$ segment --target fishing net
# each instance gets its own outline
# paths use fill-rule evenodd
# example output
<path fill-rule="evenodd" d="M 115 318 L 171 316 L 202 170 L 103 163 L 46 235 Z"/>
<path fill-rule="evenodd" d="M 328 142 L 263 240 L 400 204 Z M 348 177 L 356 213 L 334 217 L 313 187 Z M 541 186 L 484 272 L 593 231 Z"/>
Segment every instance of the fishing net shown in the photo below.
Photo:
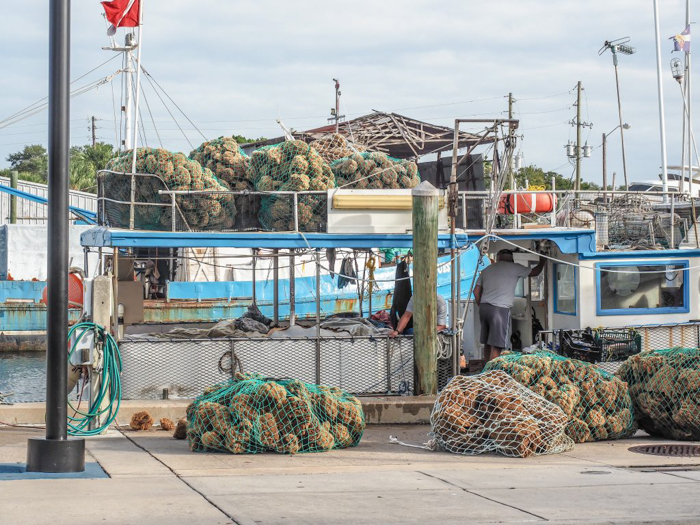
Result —
<path fill-rule="evenodd" d="M 271 146 L 267 146 L 253 152 L 250 163 L 249 174 L 257 191 L 269 192 L 282 191 L 296 192 L 313 191 L 324 191 L 335 186 L 335 177 L 329 166 L 315 150 L 301 140 L 294 140 Z M 294 195 L 271 195 L 262 197 L 259 219 L 262 227 L 275 231 L 287 231 L 294 230 Z M 326 206 L 327 199 L 325 194 L 311 195 L 298 195 L 298 221 L 300 230 L 310 232 L 321 231 L 325 229 L 327 211 Z"/>
<path fill-rule="evenodd" d="M 381 152 L 376 152 L 355 153 L 344 159 L 337 160 L 330 165 L 335 176 L 338 187 L 347 187 L 351 189 L 410 189 L 418 185 L 420 181 L 417 164 L 409 161 L 392 158 Z"/>
<path fill-rule="evenodd" d="M 346 138 L 340 134 L 334 134 L 312 141 L 310 144 L 326 162 L 330 163 L 336 160 L 351 156 L 352 154 L 364 151 L 365 147 L 361 145 L 348 142 Z"/>
<path fill-rule="evenodd" d="M 229 186 L 217 178 L 209 168 L 202 168 L 199 162 L 188 158 L 183 153 L 173 153 L 164 149 L 146 148 L 137 148 L 136 172 L 142 174 L 150 174 L 156 177 L 137 177 L 135 202 L 142 204 L 134 206 L 135 227 L 139 229 L 171 229 L 172 219 L 169 196 L 157 194 L 166 184 L 167 188 L 175 191 L 192 190 L 200 191 L 204 190 L 229 191 Z M 230 229 L 235 222 L 236 210 L 234 200 L 230 194 L 210 195 L 177 195 L 176 200 L 178 207 L 176 220 L 184 219 L 190 229 L 209 230 Z M 107 169 L 126 174 L 113 177 L 105 187 L 105 192 L 109 198 L 126 202 L 130 201 L 131 182 L 132 152 L 127 151 L 108 162 Z M 123 218 L 128 226 L 129 204 L 121 206 Z"/>
<path fill-rule="evenodd" d="M 621 380 L 589 363 L 567 358 L 548 352 L 538 352 L 532 354 L 506 353 L 486 364 L 484 370 L 502 370 L 514 379 L 534 392 L 562 408 L 569 419 L 566 430 L 567 435 L 577 443 L 629 437 L 636 431 L 633 415 L 632 403 L 627 385 Z"/>
<path fill-rule="evenodd" d="M 210 169 L 215 176 L 233 191 L 254 191 L 254 183 L 249 177 L 250 158 L 243 152 L 235 139 L 231 137 L 221 137 L 214 140 L 206 142 L 190 153 L 190 158 L 200 163 L 202 167 Z M 234 199 L 236 212 L 236 219 L 235 228 L 239 230 L 258 228 L 258 215 L 260 204 L 260 197 L 256 195 L 235 195 Z"/>
<path fill-rule="evenodd" d="M 616 375 L 629 385 L 630 394 L 634 403 L 635 414 L 641 427 L 651 435 L 680 440 L 700 440 L 700 349 L 673 348 L 669 349 L 647 351 L 629 358 L 619 369 Z"/>
<path fill-rule="evenodd" d="M 187 438 L 192 451 L 228 451 L 235 454 L 271 451 L 292 454 L 303 452 L 318 452 L 355 446 L 360 442 L 365 426 L 364 414 L 359 400 L 338 388 L 313 385 L 296 380 L 274 380 L 251 374 L 237 374 L 236 379 L 209 388 L 187 408 Z"/>
<path fill-rule="evenodd" d="M 431 414 L 431 434 L 439 447 L 454 453 L 473 455 L 489 452 L 496 452 L 505 456 L 526 457 L 533 455 L 560 453 L 571 449 L 575 443 L 566 434 L 568 418 L 561 408 L 537 395 L 517 382 L 504 372 L 496 370 L 473 376 L 455 376 L 439 394 Z"/>

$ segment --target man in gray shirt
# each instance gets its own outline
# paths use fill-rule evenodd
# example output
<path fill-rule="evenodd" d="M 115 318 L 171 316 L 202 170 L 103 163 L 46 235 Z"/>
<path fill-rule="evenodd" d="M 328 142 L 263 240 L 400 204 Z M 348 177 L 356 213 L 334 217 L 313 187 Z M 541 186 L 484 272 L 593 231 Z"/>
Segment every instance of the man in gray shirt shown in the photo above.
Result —
<path fill-rule="evenodd" d="M 515 288 L 520 278 L 536 276 L 540 274 L 546 262 L 545 258 L 541 257 L 539 263 L 532 270 L 522 265 L 514 263 L 512 251 L 508 250 L 500 250 L 497 255 L 497 262 L 485 268 L 478 277 L 474 291 L 475 302 L 478 306 L 481 324 L 481 333 L 480 342 L 485 345 L 485 355 L 491 360 L 500 356 L 501 351 L 509 346 L 508 335 L 510 331 L 510 310 L 513 305 L 515 296 Z"/>
<path fill-rule="evenodd" d="M 396 329 L 389 334 L 390 337 L 394 337 L 405 332 L 406 327 L 413 316 L 413 297 L 411 297 L 408 302 L 404 313 L 399 320 Z M 439 294 L 437 296 L 437 332 L 444 330 L 447 326 L 447 304 L 445 299 Z"/>

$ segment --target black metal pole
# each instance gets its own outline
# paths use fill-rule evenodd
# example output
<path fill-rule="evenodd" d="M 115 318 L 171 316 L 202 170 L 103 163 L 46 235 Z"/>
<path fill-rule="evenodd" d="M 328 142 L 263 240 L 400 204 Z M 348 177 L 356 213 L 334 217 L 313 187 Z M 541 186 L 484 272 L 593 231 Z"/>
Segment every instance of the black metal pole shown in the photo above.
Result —
<path fill-rule="evenodd" d="M 84 470 L 84 439 L 67 439 L 67 346 L 68 322 L 69 174 L 68 170 L 70 135 L 69 87 L 70 55 L 70 0 L 50 0 L 49 52 L 49 89 L 48 240 L 47 349 L 46 437 L 29 439 L 27 457 L 27 470 L 43 472 L 78 472 Z"/>

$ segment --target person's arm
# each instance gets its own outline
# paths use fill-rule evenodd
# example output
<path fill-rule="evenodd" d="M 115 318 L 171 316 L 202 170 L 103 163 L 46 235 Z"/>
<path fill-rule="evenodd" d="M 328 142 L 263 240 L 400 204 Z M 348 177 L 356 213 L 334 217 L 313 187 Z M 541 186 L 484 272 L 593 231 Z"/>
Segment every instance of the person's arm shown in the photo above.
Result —
<path fill-rule="evenodd" d="M 480 306 L 482 295 L 483 289 L 481 285 L 477 284 L 474 289 L 473 294 L 474 292 L 475 303 L 476 301 L 477 306 Z"/>
<path fill-rule="evenodd" d="M 402 316 L 399 321 L 396 329 L 390 333 L 390 337 L 394 337 L 402 333 L 405 329 L 411 319 L 413 314 L 412 312 L 406 311 Z"/>
<path fill-rule="evenodd" d="M 529 276 L 530 277 L 535 277 L 539 275 L 542 271 L 546 263 L 546 258 L 545 258 L 541 256 L 539 261 L 537 265 L 530 271 Z"/>

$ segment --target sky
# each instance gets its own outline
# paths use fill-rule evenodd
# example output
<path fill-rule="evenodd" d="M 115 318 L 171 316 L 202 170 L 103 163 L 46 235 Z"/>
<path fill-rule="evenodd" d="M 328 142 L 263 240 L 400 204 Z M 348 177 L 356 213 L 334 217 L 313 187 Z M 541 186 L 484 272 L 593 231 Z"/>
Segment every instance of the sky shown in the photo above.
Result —
<path fill-rule="evenodd" d="M 632 127 L 624 133 L 629 180 L 658 179 L 661 163 L 653 7 L 652 1 L 626 0 L 553 1 L 397 0 L 338 2 L 319 1 L 227 0 L 144 0 L 142 64 L 163 89 L 160 100 L 154 87 L 144 80 L 142 111 L 147 145 L 188 153 L 206 139 L 235 134 L 253 137 L 282 135 L 277 118 L 290 128 L 302 130 L 326 124 L 334 99 L 334 77 L 341 81 L 341 113 L 352 119 L 376 108 L 451 127 L 455 118 L 498 118 L 507 116 L 509 91 L 515 97 L 514 117 L 520 119 L 519 144 L 524 163 L 570 176 L 574 171 L 564 152 L 567 141 L 575 139 L 576 83 L 583 82 L 582 120 L 593 125 L 583 129 L 583 140 L 594 148 L 591 157 L 582 160 L 582 179 L 600 183 L 602 171 L 601 139 L 618 124 L 614 69 L 610 53 L 597 54 L 604 41 L 629 36 L 638 53 L 620 57 L 619 71 L 623 121 Z M 48 91 L 48 0 L 22 0 L 0 16 L 1 76 L 0 121 L 44 98 Z M 668 38 L 685 28 L 685 0 L 660 0 L 662 67 L 669 165 L 680 164 L 682 101 L 678 85 L 671 75 L 669 61 L 676 55 Z M 97 117 L 97 139 L 111 144 L 119 140 L 120 75 L 116 79 L 71 100 L 71 144 L 84 145 L 90 141 L 89 118 Z M 77 79 L 117 54 L 101 48 L 110 45 L 98 0 L 72 0 L 71 78 Z M 47 111 L 42 111 L 9 127 L 0 127 L 0 168 L 8 167 L 7 156 L 29 144 L 47 143 Z M 608 137 L 608 173 L 623 177 L 619 131 Z M 118 57 L 72 84 L 75 89 L 115 73 L 122 66 Z M 699 124 L 700 103 L 692 111 Z"/>

